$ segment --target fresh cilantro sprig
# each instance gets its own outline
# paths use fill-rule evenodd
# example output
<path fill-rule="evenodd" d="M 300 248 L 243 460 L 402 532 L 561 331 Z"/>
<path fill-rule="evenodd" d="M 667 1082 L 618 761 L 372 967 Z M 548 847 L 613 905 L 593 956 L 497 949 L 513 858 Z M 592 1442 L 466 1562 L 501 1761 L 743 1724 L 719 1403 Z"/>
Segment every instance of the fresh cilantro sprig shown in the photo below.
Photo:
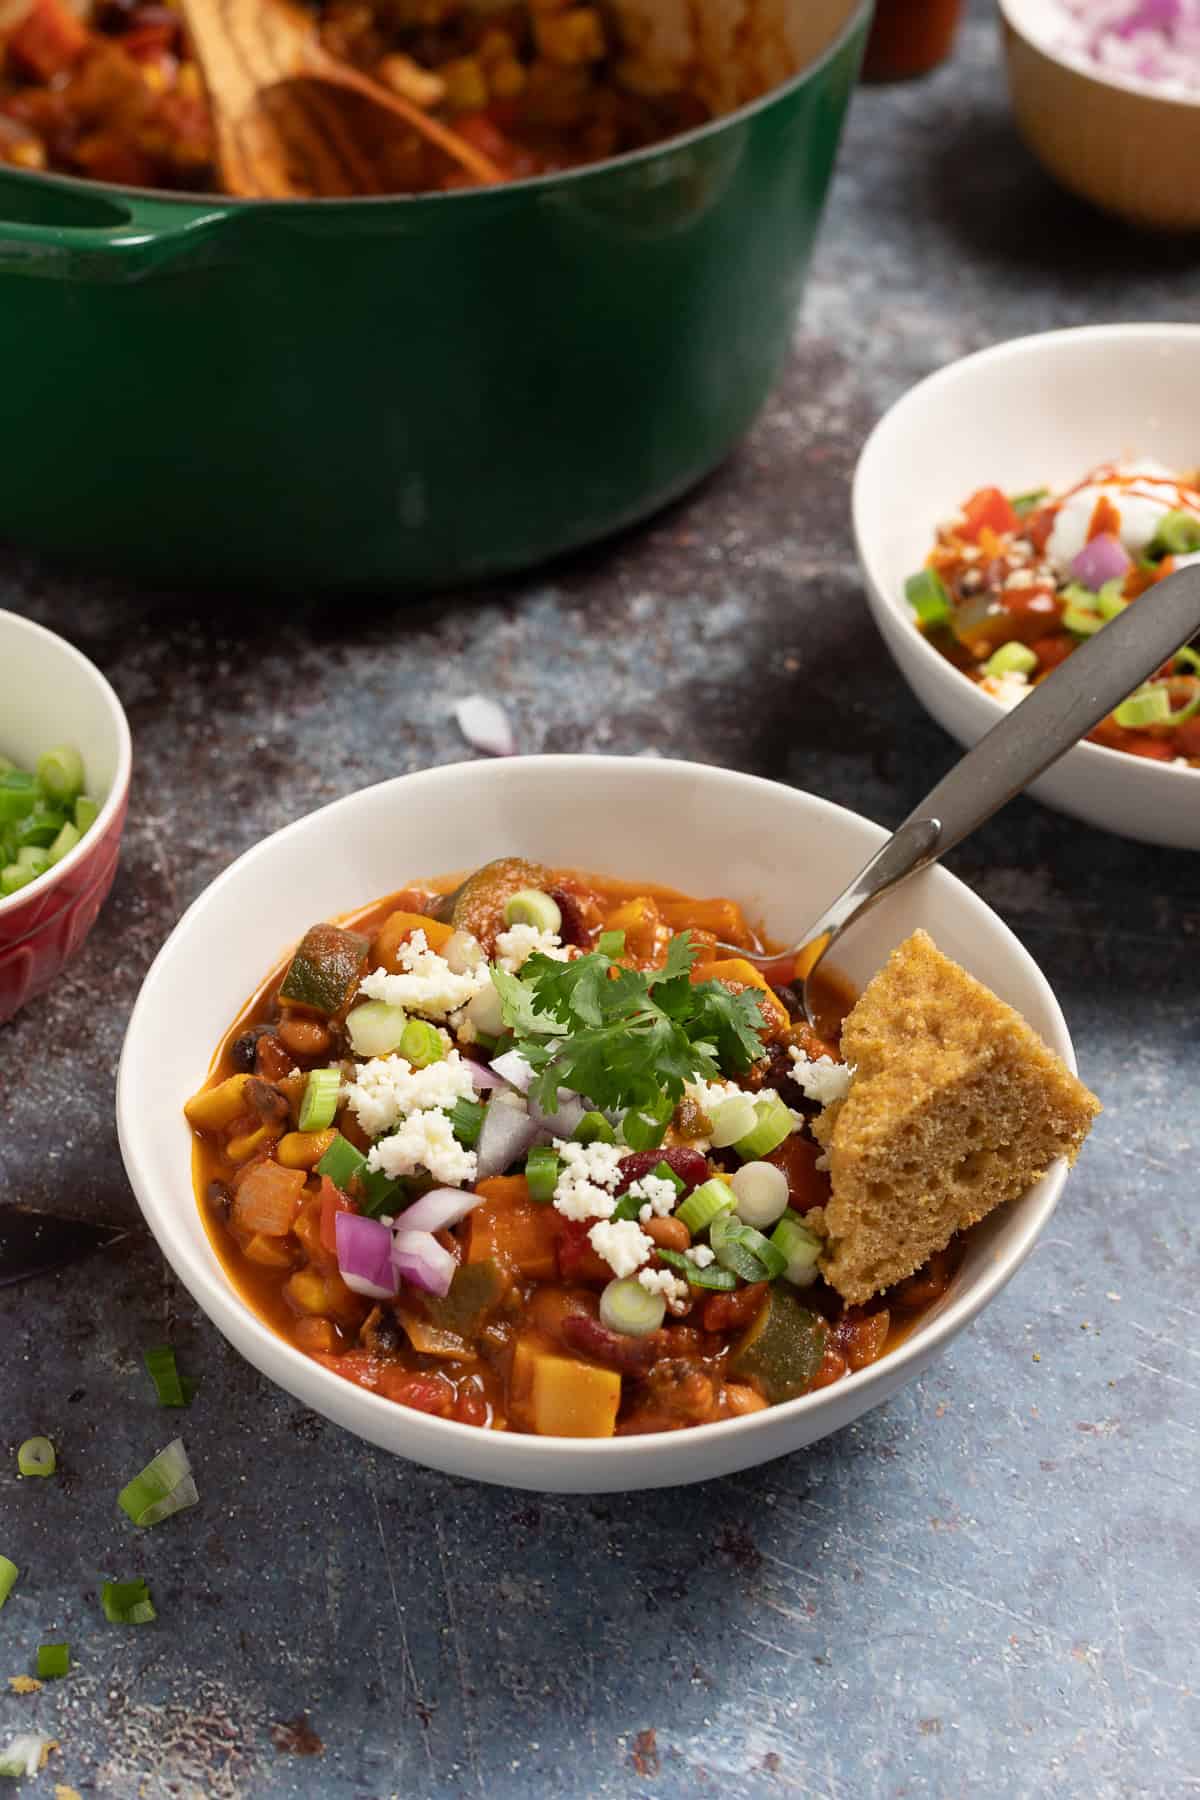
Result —
<path fill-rule="evenodd" d="M 564 963 L 535 953 L 516 977 L 495 966 L 491 970 L 507 1026 L 515 1033 L 515 1047 L 536 1071 L 530 1094 L 545 1111 L 555 1111 L 560 1086 L 583 1094 L 600 1110 L 628 1110 L 665 1127 L 687 1081 L 744 1072 L 763 1055 L 764 1019 L 760 997 L 750 989 L 736 994 L 718 980 L 692 984 L 689 977 L 697 953 L 686 931 L 671 940 L 663 969 L 644 971 L 625 967 L 615 959 L 624 947 L 609 933 L 603 948 Z"/>

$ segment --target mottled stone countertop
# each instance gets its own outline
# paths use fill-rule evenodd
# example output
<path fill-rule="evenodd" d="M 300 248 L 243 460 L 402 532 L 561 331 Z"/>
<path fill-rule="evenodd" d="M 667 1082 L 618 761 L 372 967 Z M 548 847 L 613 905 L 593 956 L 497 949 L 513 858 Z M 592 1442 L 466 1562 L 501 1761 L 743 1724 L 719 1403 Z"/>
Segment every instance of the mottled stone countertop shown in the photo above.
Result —
<path fill-rule="evenodd" d="M 1084 320 L 1189 316 L 1196 294 L 1194 250 L 1142 243 L 1055 193 L 1018 145 L 1009 123 L 991 16 L 976 8 L 952 68 L 921 84 L 858 95 L 791 365 L 750 439 L 704 488 L 643 531 L 528 580 L 407 610 L 146 597 L 114 581 L 69 577 L 11 551 L 0 557 L 0 602 L 67 633 L 108 672 L 128 709 L 139 755 L 124 862 L 101 928 L 53 993 L 0 1032 L 0 1183 L 6 1193 L 130 1225 L 119 1248 L 57 1277 L 0 1291 L 4 1455 L 33 1430 L 58 1441 L 62 1474 L 38 1484 L 0 1468 L 0 1545 L 26 1572 L 0 1618 L 0 1736 L 36 1722 L 63 1750 L 31 1793 L 62 1781 L 99 1796 L 351 1800 L 446 1796 L 749 1797 L 1178 1796 L 1200 1790 L 1195 1598 L 1200 1308 L 1196 1284 L 1197 1009 L 1187 970 L 1200 942 L 1200 860 L 1118 841 L 1019 802 L 963 848 L 952 864 L 1001 913 L 1052 976 L 1105 1114 L 1026 1270 L 929 1374 L 851 1429 L 785 1461 L 701 1488 L 618 1498 L 540 1498 L 452 1481 L 377 1453 L 285 1397 L 226 1346 L 167 1272 L 126 1187 L 113 1128 L 113 1078 L 126 1017 L 147 964 L 178 913 L 238 851 L 320 802 L 388 774 L 465 756 L 449 707 L 478 688 L 507 701 L 525 750 L 661 751 L 781 777 L 894 824 L 954 753 L 898 679 L 866 613 L 848 530 L 847 480 L 869 424 L 915 377 L 995 338 Z M 203 1386 L 184 1426 L 204 1504 L 133 1544 L 110 1497 L 170 1424 L 147 1395 L 140 1353 L 168 1331 Z M 141 1572 L 150 1580 L 160 1622 L 139 1632 L 104 1625 L 97 1579 Z M 40 1641 L 67 1638 L 78 1672 L 30 1698 L 6 1691 Z M 604 641 L 610 653 L 573 680 L 579 645 Z"/>

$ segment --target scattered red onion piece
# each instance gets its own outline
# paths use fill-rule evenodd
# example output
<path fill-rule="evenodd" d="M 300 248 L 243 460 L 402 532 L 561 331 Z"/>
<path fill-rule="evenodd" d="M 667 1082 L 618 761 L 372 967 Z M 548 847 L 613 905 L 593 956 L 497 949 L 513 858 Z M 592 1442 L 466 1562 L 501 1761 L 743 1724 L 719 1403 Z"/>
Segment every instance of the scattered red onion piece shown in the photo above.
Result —
<path fill-rule="evenodd" d="M 526 1095 L 534 1079 L 534 1069 L 517 1050 L 511 1050 L 494 1059 L 491 1065 L 492 1072 L 517 1091 Z"/>
<path fill-rule="evenodd" d="M 400 1215 L 399 1230 L 434 1233 L 457 1224 L 481 1203 L 482 1197 L 475 1193 L 458 1189 L 441 1187 L 429 1191 Z"/>
<path fill-rule="evenodd" d="M 442 1298 L 448 1292 L 458 1265 L 454 1256 L 440 1245 L 432 1233 L 421 1230 L 399 1229 L 392 1236 L 392 1261 L 397 1275 L 422 1291 Z"/>
<path fill-rule="evenodd" d="M 398 1284 L 392 1260 L 392 1231 L 380 1222 L 351 1212 L 339 1212 L 335 1217 L 335 1236 L 338 1265 L 343 1279 L 353 1291 L 373 1299 L 386 1299 L 395 1296 Z"/>
<path fill-rule="evenodd" d="M 477 1091 L 484 1091 L 503 1088 L 509 1088 L 513 1085 L 490 1066 L 473 1061 L 470 1066 L 472 1079 Z"/>
<path fill-rule="evenodd" d="M 1094 537 L 1079 551 L 1070 564 L 1070 571 L 1073 577 L 1095 593 L 1108 581 L 1123 577 L 1132 565 L 1132 560 L 1119 539 L 1112 533 L 1101 533 Z"/>
<path fill-rule="evenodd" d="M 513 755 L 515 751 L 514 735 L 507 714 L 497 702 L 485 696 L 476 694 L 457 702 L 454 710 L 458 726 L 464 737 L 471 746 L 490 755 L 501 757 Z"/>

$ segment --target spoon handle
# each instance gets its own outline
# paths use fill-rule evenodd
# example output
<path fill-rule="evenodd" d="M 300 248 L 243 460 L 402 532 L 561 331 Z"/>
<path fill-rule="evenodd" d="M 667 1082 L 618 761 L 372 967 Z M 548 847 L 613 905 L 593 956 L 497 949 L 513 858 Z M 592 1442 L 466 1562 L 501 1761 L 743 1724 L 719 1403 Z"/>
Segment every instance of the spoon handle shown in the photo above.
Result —
<path fill-rule="evenodd" d="M 1155 585 L 1151 597 L 1130 606 L 1109 622 L 1002 718 L 941 780 L 816 922 L 804 944 L 809 974 L 845 927 L 900 882 L 939 859 L 1037 778 L 1200 630 L 1200 564 L 1179 570 Z"/>

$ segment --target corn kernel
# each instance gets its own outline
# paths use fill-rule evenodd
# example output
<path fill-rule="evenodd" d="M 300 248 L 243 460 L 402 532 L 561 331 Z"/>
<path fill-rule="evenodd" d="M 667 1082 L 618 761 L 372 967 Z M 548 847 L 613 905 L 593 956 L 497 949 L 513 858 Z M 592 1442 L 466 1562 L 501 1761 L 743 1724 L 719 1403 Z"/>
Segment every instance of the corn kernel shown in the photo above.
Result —
<path fill-rule="evenodd" d="M 244 1089 L 250 1077 L 248 1073 L 239 1073 L 228 1078 L 216 1086 L 202 1090 L 191 1098 L 184 1106 L 185 1115 L 194 1128 L 203 1131 L 217 1131 L 225 1128 L 248 1109 L 244 1096 Z"/>
<path fill-rule="evenodd" d="M 312 1169 L 332 1144 L 338 1133 L 333 1128 L 322 1131 L 312 1132 L 291 1131 L 284 1135 L 279 1141 L 276 1152 L 276 1160 L 284 1167 L 295 1169 Z"/>
<path fill-rule="evenodd" d="M 199 67 L 196 63 L 188 61 L 181 64 L 177 73 L 175 90 L 178 97 L 190 101 L 199 101 L 205 96 Z"/>
<path fill-rule="evenodd" d="M 475 57 L 461 57 L 442 64 L 437 72 L 445 85 L 445 104 L 456 112 L 479 111 L 486 107 L 489 98 L 487 81 L 482 65 Z"/>
<path fill-rule="evenodd" d="M 488 77 L 492 95 L 501 99 L 515 98 L 524 90 L 527 78 L 525 67 L 516 57 L 500 60 L 488 68 Z"/>
<path fill-rule="evenodd" d="M 230 1140 L 226 1146 L 226 1154 L 233 1163 L 240 1163 L 246 1161 L 260 1150 L 268 1149 L 279 1136 L 279 1126 L 265 1122 L 254 1131 L 239 1136 Z"/>
<path fill-rule="evenodd" d="M 591 7 L 578 7 L 564 13 L 539 16 L 535 21 L 535 37 L 540 54 L 548 61 L 565 66 L 576 66 L 603 59 L 607 48 L 603 24 L 599 13 Z"/>

